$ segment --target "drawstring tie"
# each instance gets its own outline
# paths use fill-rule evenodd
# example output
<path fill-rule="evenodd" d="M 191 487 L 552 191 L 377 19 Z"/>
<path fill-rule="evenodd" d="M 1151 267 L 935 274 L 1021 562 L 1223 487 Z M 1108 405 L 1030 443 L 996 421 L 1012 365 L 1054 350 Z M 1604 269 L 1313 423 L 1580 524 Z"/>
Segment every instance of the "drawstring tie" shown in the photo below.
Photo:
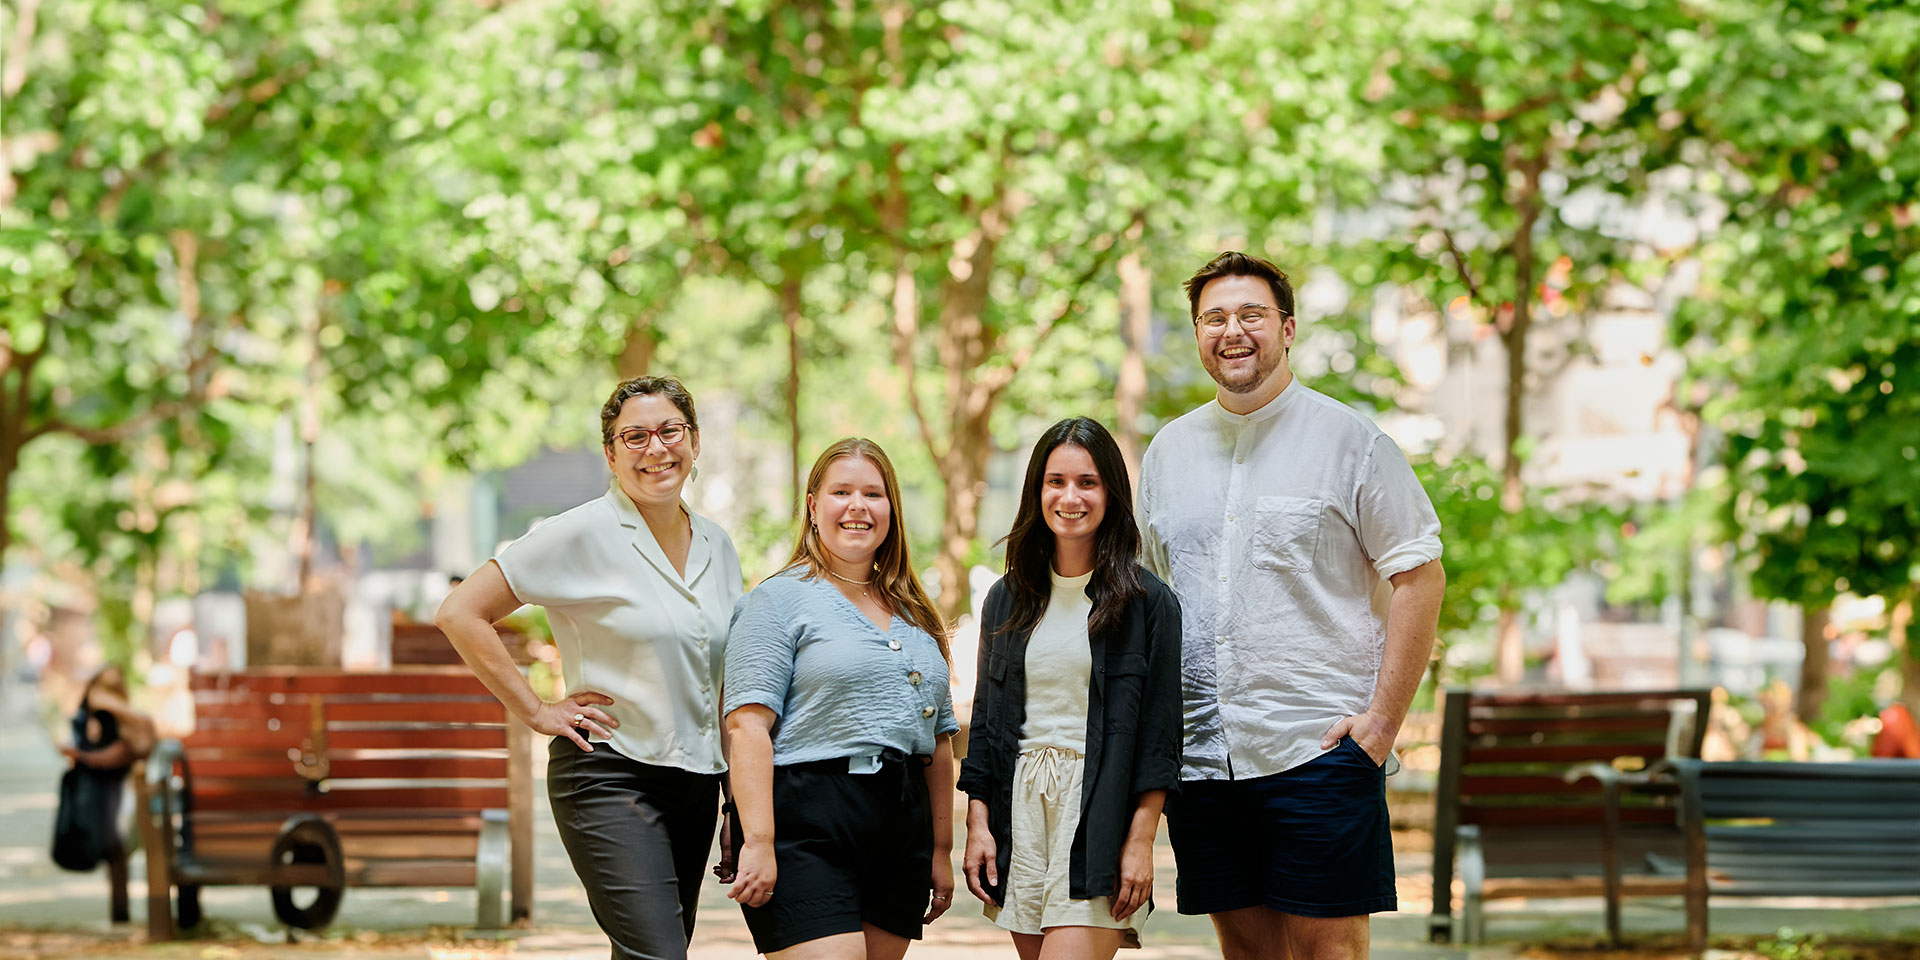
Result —
<path fill-rule="evenodd" d="M 1084 759 L 1084 755 L 1078 752 L 1051 746 L 1044 746 L 1022 753 L 1021 758 L 1025 763 L 1020 776 L 1021 786 L 1029 791 L 1038 791 L 1045 800 L 1056 802 L 1061 799 L 1068 784 L 1071 770 Z"/>

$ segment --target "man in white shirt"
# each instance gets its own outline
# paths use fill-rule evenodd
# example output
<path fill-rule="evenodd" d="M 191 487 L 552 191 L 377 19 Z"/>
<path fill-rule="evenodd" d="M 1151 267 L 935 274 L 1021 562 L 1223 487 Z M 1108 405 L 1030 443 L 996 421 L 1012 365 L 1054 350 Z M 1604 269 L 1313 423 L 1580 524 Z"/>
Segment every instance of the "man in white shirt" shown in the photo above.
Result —
<path fill-rule="evenodd" d="M 1397 909 L 1384 781 L 1397 732 L 1429 662 L 1445 581 L 1437 516 L 1400 449 L 1366 416 L 1295 381 L 1288 362 L 1296 331 L 1293 290 L 1285 274 L 1265 259 L 1228 251 L 1187 281 L 1199 359 L 1217 384 L 1216 399 L 1163 427 L 1144 456 L 1140 496 L 1148 565 L 1177 591 L 1183 611 L 1184 754 L 1181 792 L 1168 803 L 1169 834 L 1177 857 L 1179 912 L 1212 915 L 1227 959 L 1366 957 L 1371 913 Z M 1383 617 L 1371 601 L 1382 578 L 1393 586 Z"/>

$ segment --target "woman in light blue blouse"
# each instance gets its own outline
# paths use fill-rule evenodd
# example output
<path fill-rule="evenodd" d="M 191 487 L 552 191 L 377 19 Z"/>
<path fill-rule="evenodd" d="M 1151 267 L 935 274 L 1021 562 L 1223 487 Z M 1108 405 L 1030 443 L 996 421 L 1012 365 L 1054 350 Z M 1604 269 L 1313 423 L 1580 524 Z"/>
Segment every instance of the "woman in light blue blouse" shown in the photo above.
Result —
<path fill-rule="evenodd" d="M 773 957 L 806 943 L 805 957 L 896 960 L 950 904 L 954 883 L 951 862 L 952 735 L 959 728 L 951 706 L 946 627 L 912 571 L 895 473 L 883 450 L 870 440 L 849 437 L 830 446 L 814 464 L 807 486 L 805 523 L 788 566 L 747 595 L 735 610 L 725 661 L 724 696 L 731 782 L 743 838 L 730 897 L 740 902 L 758 951 Z"/>

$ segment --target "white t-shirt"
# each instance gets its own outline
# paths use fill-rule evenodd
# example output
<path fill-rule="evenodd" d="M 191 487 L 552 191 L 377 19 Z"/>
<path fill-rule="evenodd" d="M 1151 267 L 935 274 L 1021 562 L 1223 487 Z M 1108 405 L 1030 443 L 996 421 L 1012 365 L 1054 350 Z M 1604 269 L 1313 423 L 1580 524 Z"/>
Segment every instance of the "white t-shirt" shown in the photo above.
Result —
<path fill-rule="evenodd" d="M 1026 653 L 1026 716 L 1020 748 L 1023 753 L 1047 746 L 1084 754 L 1088 715 L 1088 703 L 1092 661 L 1088 629 L 1091 602 L 1085 593 L 1092 572 L 1068 579 L 1052 572 L 1052 590 L 1047 608 L 1029 638 Z"/>
<path fill-rule="evenodd" d="M 519 600 L 546 607 L 568 692 L 593 690 L 615 699 L 604 710 L 620 723 L 610 740 L 614 751 L 638 762 L 715 774 L 726 769 L 720 748 L 718 692 L 730 617 L 744 590 L 740 562 L 729 536 L 712 521 L 687 511 L 693 533 L 684 577 L 674 570 L 635 505 L 614 481 L 605 496 L 538 523 L 523 536 L 502 548 L 495 560 Z"/>
<path fill-rule="evenodd" d="M 1142 458 L 1140 497 L 1146 564 L 1178 593 L 1183 617 L 1184 779 L 1243 779 L 1279 773 L 1321 756 L 1320 737 L 1340 718 L 1365 712 L 1371 700 L 1385 645 L 1385 624 L 1370 602 L 1379 581 L 1441 557 L 1440 525 L 1430 501 L 1398 446 L 1364 415 L 1295 381 L 1261 409 L 1242 417 L 1212 401 L 1165 426 Z"/>

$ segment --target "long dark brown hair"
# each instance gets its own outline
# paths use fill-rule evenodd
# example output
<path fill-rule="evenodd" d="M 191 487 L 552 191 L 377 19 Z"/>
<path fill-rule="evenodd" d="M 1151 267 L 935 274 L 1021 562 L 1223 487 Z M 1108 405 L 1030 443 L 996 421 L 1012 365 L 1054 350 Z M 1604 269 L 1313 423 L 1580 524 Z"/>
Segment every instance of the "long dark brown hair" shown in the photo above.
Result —
<path fill-rule="evenodd" d="M 1133 512 L 1133 496 L 1124 458 L 1115 440 L 1099 422 L 1083 416 L 1062 420 L 1047 429 L 1033 447 L 1015 522 L 1003 542 L 1007 544 L 1005 581 L 1013 600 L 1012 612 L 1000 631 L 1009 633 L 1031 631 L 1043 618 L 1051 597 L 1055 536 L 1041 513 L 1041 490 L 1050 453 L 1063 444 L 1087 450 L 1106 490 L 1105 513 L 1096 534 L 1090 591 L 1093 604 L 1087 625 L 1090 636 L 1117 627 L 1129 602 L 1144 591 L 1136 566 L 1142 542 Z"/>
<path fill-rule="evenodd" d="M 950 660 L 949 629 L 913 571 L 902 512 L 903 504 L 895 471 L 883 449 L 873 440 L 852 436 L 835 442 L 819 455 L 810 472 L 806 488 L 807 497 L 816 496 L 832 463 L 856 456 L 872 462 L 880 472 L 892 512 L 887 534 L 875 555 L 872 589 L 894 613 L 933 636 L 943 656 Z M 810 519 L 805 516 L 793 553 L 781 572 L 803 568 L 808 579 L 818 579 L 828 575 L 828 553 Z"/>

